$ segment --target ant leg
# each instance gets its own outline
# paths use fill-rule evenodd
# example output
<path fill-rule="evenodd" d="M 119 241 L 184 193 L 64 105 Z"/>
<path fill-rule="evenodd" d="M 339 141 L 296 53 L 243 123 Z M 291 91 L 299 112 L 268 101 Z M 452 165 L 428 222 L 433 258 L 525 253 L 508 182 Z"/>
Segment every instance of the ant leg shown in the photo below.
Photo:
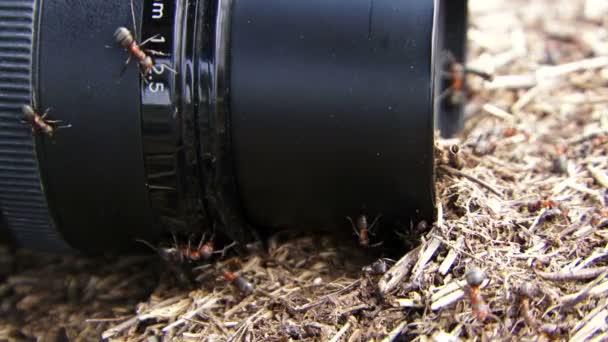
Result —
<path fill-rule="evenodd" d="M 148 38 L 138 45 L 141 48 L 148 43 L 154 39 L 155 39 L 159 37 L 159 34 L 157 34 L 153 36 Z"/>
<path fill-rule="evenodd" d="M 443 70 L 441 72 L 442 77 L 446 79 L 451 80 L 453 79 L 453 74 L 450 72 Z"/>
<path fill-rule="evenodd" d="M 368 248 L 373 248 L 378 247 L 382 245 L 383 245 L 383 241 L 381 241 L 379 242 L 368 246 Z"/>
<path fill-rule="evenodd" d="M 436 97 L 436 101 L 438 102 L 442 102 L 445 98 L 453 94 L 454 91 L 452 87 L 448 87 L 439 95 Z"/>
<path fill-rule="evenodd" d="M 227 250 L 233 247 L 239 243 L 235 241 L 232 242 L 232 243 L 226 246 L 221 250 L 213 252 L 213 253 L 217 254 L 221 254 L 221 257 L 219 258 L 223 258 L 224 257 Z"/>
<path fill-rule="evenodd" d="M 378 214 L 374 220 L 373 221 L 371 225 L 369 226 L 368 231 L 368 232 L 372 233 L 371 232 L 373 228 L 381 217 L 382 217 L 382 214 Z"/>
<path fill-rule="evenodd" d="M 154 246 L 150 243 L 142 239 L 136 239 L 135 241 L 142 243 L 149 247 L 157 253 L 159 253 L 159 252 L 158 248 Z"/>
<path fill-rule="evenodd" d="M 137 27 L 136 23 L 134 5 L 133 0 L 131 0 L 130 3 L 131 11 L 133 26 L 133 34 L 135 39 L 137 40 Z"/>
<path fill-rule="evenodd" d="M 494 75 L 483 71 L 481 70 L 467 67 L 463 67 L 463 72 L 477 76 L 481 78 L 485 81 L 490 82 L 494 80 Z"/>
<path fill-rule="evenodd" d="M 125 63 L 121 69 L 120 76 L 121 77 L 123 76 L 125 72 L 127 67 L 129 64 L 131 60 L 132 55 L 129 55 Z"/>
<path fill-rule="evenodd" d="M 67 124 L 69 125 L 64 125 L 55 127 L 56 130 L 60 129 L 71 128 L 72 126 L 72 124 Z"/>
<path fill-rule="evenodd" d="M 444 54 L 445 59 L 444 61 L 450 64 L 457 63 L 457 60 L 453 53 L 449 50 L 446 50 Z"/>
<path fill-rule="evenodd" d="M 158 56 L 169 57 L 172 55 L 169 53 L 165 53 L 160 51 L 149 49 L 144 49 L 144 51 L 148 53 L 149 55 Z"/>
<path fill-rule="evenodd" d="M 49 108 L 46 110 L 45 111 L 41 117 L 43 119 L 45 119 L 49 113 L 52 109 L 53 108 Z"/>
<path fill-rule="evenodd" d="M 359 236 L 359 232 L 356 228 L 354 223 L 351 217 L 349 216 L 347 216 L 346 219 L 350 222 L 354 232 L 356 236 Z"/>
<path fill-rule="evenodd" d="M 164 63 L 161 65 L 164 65 L 162 66 L 175 74 L 177 74 L 177 71 L 174 69 L 168 66 L 168 65 Z"/>
<path fill-rule="evenodd" d="M 200 239 L 199 243 L 197 247 L 197 250 L 200 250 L 202 247 L 203 246 L 206 234 L 206 232 L 203 232 L 202 236 L 201 237 L 201 241 Z"/>
<path fill-rule="evenodd" d="M 173 240 L 174 240 L 175 248 L 178 252 L 179 258 L 179 262 L 183 264 L 185 261 L 185 257 L 184 252 L 180 250 L 180 246 L 179 246 L 177 238 L 174 232 L 172 232 Z"/>

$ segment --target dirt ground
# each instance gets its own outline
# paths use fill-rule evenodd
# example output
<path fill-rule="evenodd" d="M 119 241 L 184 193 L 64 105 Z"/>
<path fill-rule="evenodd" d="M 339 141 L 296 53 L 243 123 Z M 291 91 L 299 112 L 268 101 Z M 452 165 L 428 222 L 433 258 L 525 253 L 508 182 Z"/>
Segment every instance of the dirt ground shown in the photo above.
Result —
<path fill-rule="evenodd" d="M 255 286 L 253 294 L 245 294 L 211 268 L 193 270 L 198 283 L 188 287 L 156 256 L 93 259 L 51 256 L 20 250 L 15 256 L 0 247 L 0 270 L 14 262 L 14 270 L 0 282 L 0 340 L 111 340 L 156 341 L 164 340 L 253 341 L 317 340 L 322 341 L 378 341 L 539 340 L 608 341 L 608 209 L 608 12 L 604 1 L 560 0 L 510 1 L 472 0 L 469 39 L 470 57 L 468 66 L 496 75 L 491 82 L 469 75 L 470 101 L 467 106 L 465 131 L 459 139 L 437 141 L 439 215 L 437 222 L 423 233 L 409 232 L 411 250 L 398 261 L 385 260 L 387 270 L 378 262 L 360 257 L 362 252 L 324 237 L 278 236 L 271 240 L 267 252 L 219 260 L 217 268 L 236 271 Z"/>

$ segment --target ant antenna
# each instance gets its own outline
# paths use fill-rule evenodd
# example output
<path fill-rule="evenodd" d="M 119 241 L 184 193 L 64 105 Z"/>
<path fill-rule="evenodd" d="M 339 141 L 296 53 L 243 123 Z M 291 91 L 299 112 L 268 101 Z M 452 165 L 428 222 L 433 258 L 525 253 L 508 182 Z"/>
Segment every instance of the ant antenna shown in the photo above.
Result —
<path fill-rule="evenodd" d="M 136 41 L 137 41 L 137 29 L 135 15 L 134 4 L 133 0 L 130 1 L 131 6 L 131 10 L 133 25 L 133 34 Z"/>
<path fill-rule="evenodd" d="M 158 248 L 154 246 L 148 242 L 144 240 L 140 239 L 136 239 L 135 241 L 139 242 L 146 245 L 147 246 L 153 250 L 158 253 L 159 252 Z"/>

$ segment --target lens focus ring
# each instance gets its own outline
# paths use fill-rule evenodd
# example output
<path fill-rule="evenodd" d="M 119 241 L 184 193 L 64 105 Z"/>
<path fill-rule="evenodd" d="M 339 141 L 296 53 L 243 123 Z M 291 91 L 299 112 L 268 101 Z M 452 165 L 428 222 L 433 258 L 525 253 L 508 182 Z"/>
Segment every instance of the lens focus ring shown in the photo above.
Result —
<path fill-rule="evenodd" d="M 33 52 L 35 16 L 35 0 L 5 0 L 0 3 L 0 209 L 17 241 L 34 248 L 42 247 L 55 250 L 65 250 L 69 248 L 63 241 L 51 221 L 46 199 L 42 189 L 34 141 L 29 127 L 21 123 L 21 105 L 29 104 L 32 96 L 31 88 L 33 72 Z"/>

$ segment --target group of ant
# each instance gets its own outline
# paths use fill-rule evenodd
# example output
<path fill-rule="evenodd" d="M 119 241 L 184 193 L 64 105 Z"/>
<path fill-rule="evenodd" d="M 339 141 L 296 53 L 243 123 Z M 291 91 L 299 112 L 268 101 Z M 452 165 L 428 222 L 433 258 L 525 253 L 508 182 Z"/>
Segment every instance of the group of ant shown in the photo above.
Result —
<path fill-rule="evenodd" d="M 546 340 L 558 340 L 560 333 L 560 327 L 554 324 L 545 324 L 540 326 L 533 313 L 531 307 L 532 301 L 542 292 L 537 286 L 530 282 L 524 281 L 520 285 L 517 291 L 518 306 L 518 310 L 525 323 L 529 328 L 538 333 Z M 482 286 L 487 277 L 486 273 L 479 268 L 474 266 L 466 272 L 465 277 L 466 284 L 463 289 L 470 302 L 473 316 L 476 320 L 482 322 L 490 318 L 494 319 L 496 322 L 500 322 L 499 318 L 492 314 L 490 307 L 484 299 L 482 293 Z"/>
<path fill-rule="evenodd" d="M 147 246 L 154 251 L 173 269 L 183 278 L 184 275 L 182 266 L 190 266 L 200 262 L 210 264 L 214 255 L 219 255 L 221 259 L 226 255 L 227 251 L 237 245 L 236 240 L 220 249 L 215 249 L 215 234 L 211 234 L 210 238 L 206 240 L 206 233 L 202 234 L 198 244 L 192 244 L 192 238 L 188 238 L 187 243 L 180 243 L 175 233 L 172 233 L 173 241 L 173 245 L 169 247 L 164 247 L 156 246 L 145 240 L 137 239 L 136 241 L 141 243 Z M 362 213 L 353 221 L 351 217 L 346 217 L 351 224 L 355 233 L 358 238 L 359 245 L 364 248 L 372 248 L 382 245 L 382 242 L 370 244 L 370 235 L 373 235 L 372 229 L 375 227 L 382 214 L 377 215 L 370 225 L 368 222 L 367 216 Z M 248 295 L 254 292 L 254 288 L 252 284 L 241 275 L 235 273 L 225 269 L 220 271 L 224 279 L 232 283 L 243 294 Z"/>
<path fill-rule="evenodd" d="M 125 64 L 125 68 L 134 57 L 137 61 L 140 73 L 144 79 L 153 69 L 155 64 L 152 55 L 159 55 L 166 56 L 166 54 L 156 51 L 143 48 L 147 43 L 153 40 L 156 36 L 151 37 L 139 43 L 136 36 L 137 31 L 136 27 L 135 14 L 133 0 L 131 0 L 131 11 L 133 23 L 133 31 L 123 26 L 117 28 L 114 34 L 114 39 L 117 44 L 128 52 L 129 56 Z M 445 61 L 441 62 L 447 66 L 446 70 L 442 70 L 442 77 L 450 81 L 450 85 L 436 98 L 438 102 L 449 96 L 451 103 L 455 105 L 460 104 L 464 101 L 465 90 L 464 87 L 464 79 L 467 74 L 476 75 L 487 81 L 491 81 L 494 78 L 490 74 L 470 68 L 458 62 L 451 52 L 445 52 Z M 48 109 L 43 113 L 37 109 L 34 99 L 31 104 L 22 105 L 23 122 L 29 124 L 32 128 L 33 135 L 40 132 L 50 138 L 53 138 L 57 130 L 71 127 L 71 125 L 58 125 L 62 120 L 51 120 L 47 119 Z M 164 64 L 164 68 L 175 73 L 177 71 Z"/>
<path fill-rule="evenodd" d="M 154 61 L 151 55 L 156 55 L 167 56 L 167 54 L 153 50 L 147 49 L 143 49 L 145 45 L 158 36 L 153 36 L 138 44 L 136 33 L 137 32 L 133 0 L 131 0 L 131 12 L 133 23 L 133 32 L 125 27 L 118 27 L 114 33 L 114 41 L 121 47 L 128 51 L 129 55 L 121 72 L 121 76 L 130 62 L 132 57 L 137 60 L 140 73 L 144 78 L 150 74 L 154 67 Z M 31 126 L 33 135 L 40 133 L 50 138 L 54 138 L 57 130 L 71 127 L 71 124 L 65 125 L 58 125 L 63 121 L 59 120 L 51 120 L 47 119 L 50 108 L 42 112 L 36 107 L 35 94 L 32 95 L 32 104 L 26 104 L 22 106 L 22 122 Z M 166 70 L 176 73 L 175 70 L 166 65 L 163 65 Z"/>
<path fill-rule="evenodd" d="M 136 241 L 146 245 L 156 252 L 181 278 L 189 282 L 192 280 L 188 277 L 184 275 L 184 270 L 182 266 L 191 266 L 201 262 L 207 264 L 202 267 L 210 266 L 214 255 L 220 255 L 220 258 L 225 256 L 227 251 L 237 245 L 236 240 L 220 249 L 215 249 L 215 234 L 212 234 L 210 238 L 206 240 L 206 233 L 203 233 L 198 244 L 194 245 L 190 237 L 187 243 L 180 243 L 174 233 L 172 233 L 173 239 L 173 246 L 167 247 L 157 247 L 145 240 L 137 239 Z M 234 285 L 243 295 L 248 295 L 254 292 L 254 286 L 246 279 L 241 275 L 225 269 L 220 271 L 223 278 Z"/>

